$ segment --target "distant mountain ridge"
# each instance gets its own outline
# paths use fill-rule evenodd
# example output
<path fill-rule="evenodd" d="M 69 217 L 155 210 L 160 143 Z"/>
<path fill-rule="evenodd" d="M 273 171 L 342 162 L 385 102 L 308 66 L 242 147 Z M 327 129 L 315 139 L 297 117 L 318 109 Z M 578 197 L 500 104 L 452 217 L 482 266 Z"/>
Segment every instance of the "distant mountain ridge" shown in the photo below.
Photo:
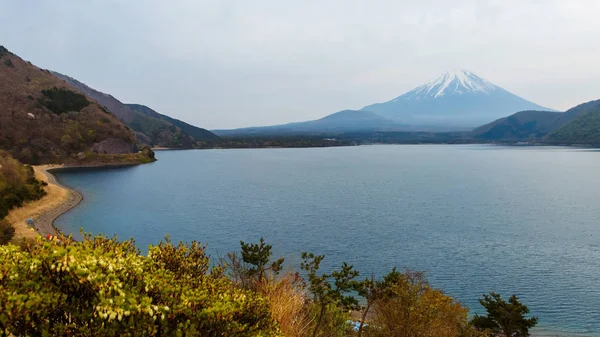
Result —
<path fill-rule="evenodd" d="M 554 111 L 517 96 L 473 73 L 465 70 L 457 70 L 448 72 L 433 80 L 389 101 L 366 106 L 362 110 L 371 111 L 379 114 L 384 117 L 407 124 L 432 125 L 441 125 L 459 127 L 475 127 L 482 124 L 508 115 L 517 111 L 532 110 Z"/>
<path fill-rule="evenodd" d="M 205 147 L 219 140 L 219 137 L 207 130 L 197 127 L 176 119 L 159 113 L 145 106 L 136 104 L 125 104 L 120 101 L 111 95 L 98 91 L 75 79 L 57 72 L 53 72 L 54 75 L 77 88 L 96 100 L 119 118 L 128 126 L 135 131 L 139 141 L 151 146 L 177 148 L 184 148 Z"/>
<path fill-rule="evenodd" d="M 220 136 L 240 136 L 263 135 L 296 135 L 327 134 L 334 134 L 340 132 L 365 131 L 375 131 L 393 128 L 397 125 L 390 120 L 372 112 L 355 110 L 343 110 L 316 120 L 279 125 L 262 127 L 253 127 L 230 130 L 213 130 L 213 132 Z"/>

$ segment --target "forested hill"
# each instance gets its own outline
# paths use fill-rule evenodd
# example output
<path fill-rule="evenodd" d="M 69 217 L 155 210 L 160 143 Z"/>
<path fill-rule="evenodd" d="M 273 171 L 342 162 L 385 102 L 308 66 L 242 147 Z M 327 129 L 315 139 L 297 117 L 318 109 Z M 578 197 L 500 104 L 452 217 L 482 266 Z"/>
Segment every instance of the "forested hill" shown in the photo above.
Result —
<path fill-rule="evenodd" d="M 475 129 L 470 135 L 475 139 L 485 141 L 532 141 L 537 143 L 570 145 L 577 144 L 600 145 L 600 99 L 581 104 L 564 112 L 540 111 L 521 111 L 507 117 L 499 119 Z"/>
<path fill-rule="evenodd" d="M 555 132 L 548 135 L 544 140 L 545 142 L 553 144 L 560 144 L 573 145 L 577 144 L 584 145 L 600 146 L 600 100 L 594 100 L 580 105 L 572 109 L 577 114 L 569 122 Z"/>
<path fill-rule="evenodd" d="M 0 148 L 11 152 L 12 156 L 22 162 L 31 164 L 58 163 L 81 160 L 94 149 L 103 153 L 129 153 L 137 151 L 135 135 L 115 116 L 92 99 L 83 94 L 75 88 L 52 75 L 48 70 L 41 69 L 13 54 L 0 45 L 0 121 Z"/>
<path fill-rule="evenodd" d="M 55 76 L 72 85 L 96 100 L 119 118 L 128 126 L 135 131 L 139 141 L 147 145 L 151 146 L 175 148 L 185 148 L 206 147 L 218 141 L 219 137 L 212 133 L 204 129 L 194 126 L 173 118 L 160 114 L 145 106 L 133 104 L 129 105 L 123 103 L 119 100 L 111 95 L 98 91 L 75 79 L 57 72 L 52 72 Z"/>

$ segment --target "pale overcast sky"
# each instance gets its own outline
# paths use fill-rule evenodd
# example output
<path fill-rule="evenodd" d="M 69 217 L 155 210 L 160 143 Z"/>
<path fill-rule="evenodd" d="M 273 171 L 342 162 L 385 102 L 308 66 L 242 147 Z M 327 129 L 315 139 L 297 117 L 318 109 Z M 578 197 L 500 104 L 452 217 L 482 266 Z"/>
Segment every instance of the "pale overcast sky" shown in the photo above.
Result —
<path fill-rule="evenodd" d="M 212 1 L 194 0 L 0 0 L 0 44 L 38 66 L 62 72 L 125 102 L 145 104 L 158 111 L 209 129 L 274 124 L 318 118 L 342 109 L 357 109 L 376 102 L 387 101 L 451 69 L 465 68 L 518 95 L 542 105 L 557 109 L 566 109 L 581 102 L 600 98 L 600 0 L 376 0 L 362 1 L 340 0 L 216 0 Z"/>

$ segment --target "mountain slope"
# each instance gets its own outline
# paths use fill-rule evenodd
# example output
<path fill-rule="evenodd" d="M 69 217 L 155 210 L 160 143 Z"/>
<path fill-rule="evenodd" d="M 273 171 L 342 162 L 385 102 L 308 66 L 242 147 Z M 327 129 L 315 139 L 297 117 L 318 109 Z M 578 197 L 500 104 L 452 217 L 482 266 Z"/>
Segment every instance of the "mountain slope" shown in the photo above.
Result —
<path fill-rule="evenodd" d="M 533 111 L 522 111 L 487 124 L 477 128 L 472 132 L 472 136 L 477 139 L 488 140 L 517 141 L 523 141 L 543 137 L 548 133 L 555 130 L 559 127 L 558 122 L 564 113 L 547 111 Z"/>
<path fill-rule="evenodd" d="M 133 110 L 141 113 L 149 117 L 153 118 L 157 118 L 161 120 L 165 121 L 175 126 L 180 129 L 184 133 L 194 138 L 198 141 L 218 141 L 219 137 L 213 133 L 205 129 L 194 126 L 180 120 L 171 117 L 166 115 L 161 114 L 148 107 L 144 105 L 136 104 L 124 104 L 128 107 Z"/>
<path fill-rule="evenodd" d="M 440 125 L 460 127 L 474 127 L 518 111 L 529 110 L 551 110 L 521 98 L 468 71 L 460 70 L 446 73 L 437 79 L 416 88 L 390 101 L 366 106 L 362 110 L 371 111 L 379 114 L 384 117 L 407 124 L 424 125 Z"/>
<path fill-rule="evenodd" d="M 479 127 L 474 130 L 471 134 L 475 139 L 505 141 L 516 141 L 539 140 L 543 137 L 556 131 L 579 116 L 584 115 L 594 110 L 600 103 L 600 101 L 594 101 L 576 106 L 563 113 L 547 111 L 522 111 Z"/>
<path fill-rule="evenodd" d="M 372 112 L 367 111 L 347 110 L 343 110 L 316 120 L 279 125 L 262 127 L 254 127 L 231 130 L 213 130 L 213 132 L 220 136 L 229 136 L 274 135 L 292 135 L 315 134 L 332 134 L 344 132 L 365 131 L 371 131 L 385 129 L 395 125 L 391 121 Z"/>
<path fill-rule="evenodd" d="M 84 95 L 73 87 L 59 80 L 48 71 L 39 68 L 11 53 L 0 45 L 0 121 L 0 148 L 8 151 L 15 158 L 24 163 L 35 164 L 68 162 L 80 160 L 93 149 L 103 153 L 129 153 L 135 151 L 135 136 L 120 120 L 89 97 Z"/>
<path fill-rule="evenodd" d="M 554 132 L 545 137 L 544 142 L 552 144 L 567 144 L 565 145 L 578 144 L 592 145 L 596 146 L 600 145 L 600 100 L 595 100 L 580 105 L 570 110 L 572 118 L 563 126 Z"/>
<path fill-rule="evenodd" d="M 135 131 L 137 136 L 140 141 L 149 145 L 154 146 L 178 148 L 185 148 L 202 147 L 211 142 L 217 141 L 218 137 L 207 130 L 196 127 L 170 117 L 162 115 L 147 107 L 135 105 L 135 109 L 123 103 L 109 94 L 102 93 L 71 77 L 56 72 L 52 72 L 55 76 L 72 85 L 96 100 L 119 118 L 128 126 Z"/>

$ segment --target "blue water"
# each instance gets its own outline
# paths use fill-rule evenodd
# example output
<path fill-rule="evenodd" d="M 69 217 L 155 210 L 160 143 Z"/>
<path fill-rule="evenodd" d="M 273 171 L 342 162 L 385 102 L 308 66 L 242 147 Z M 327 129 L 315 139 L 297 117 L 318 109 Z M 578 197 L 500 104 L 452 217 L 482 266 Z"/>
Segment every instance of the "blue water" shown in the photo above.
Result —
<path fill-rule="evenodd" d="M 85 202 L 57 220 L 64 230 L 79 232 L 80 227 L 89 232 L 135 238 L 140 247 L 156 244 L 168 233 L 175 240 L 198 240 L 209 243 L 209 252 L 215 257 L 239 248 L 239 240 L 256 242 L 261 235 L 293 266 L 298 266 L 302 250 L 326 255 L 325 270 L 346 261 L 353 264 L 365 275 L 382 275 L 395 266 L 425 271 L 432 284 L 443 289 L 476 312 L 482 312 L 476 299 L 488 291 L 518 295 L 540 319 L 540 330 L 562 336 L 600 336 L 600 152 L 566 148 L 426 145 L 422 146 L 368 146 L 337 148 L 175 151 L 157 152 L 158 162 L 146 165 L 106 170 L 65 171 L 58 174 L 59 180 L 83 193 Z"/>

